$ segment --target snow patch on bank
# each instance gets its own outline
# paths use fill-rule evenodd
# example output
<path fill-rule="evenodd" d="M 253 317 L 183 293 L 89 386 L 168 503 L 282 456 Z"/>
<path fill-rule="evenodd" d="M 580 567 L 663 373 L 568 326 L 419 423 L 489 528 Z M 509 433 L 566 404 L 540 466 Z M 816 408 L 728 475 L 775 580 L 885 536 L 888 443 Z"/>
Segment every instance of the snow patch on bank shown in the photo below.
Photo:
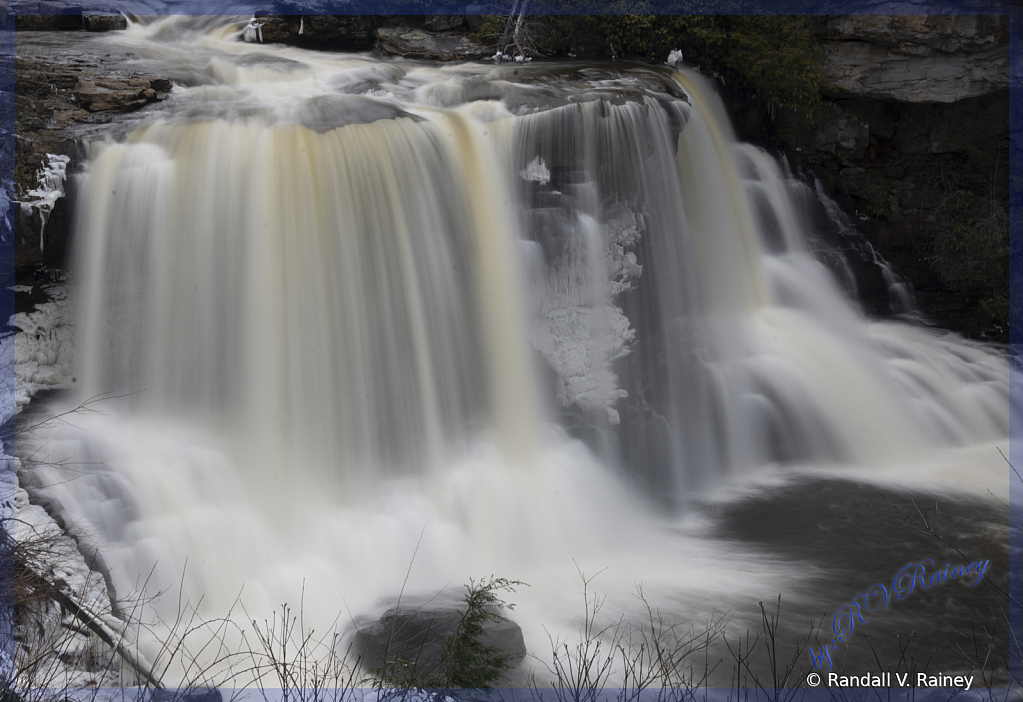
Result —
<path fill-rule="evenodd" d="M 102 575 L 90 569 L 75 543 L 41 506 L 31 503 L 27 492 L 18 483 L 17 472 L 21 464 L 20 459 L 3 455 L 0 460 L 0 527 L 18 546 L 22 563 L 41 579 L 115 630 L 123 629 L 123 624 L 112 616 L 112 605 Z M 18 644 L 14 653 L 15 661 L 2 661 L 32 678 L 18 680 L 25 685 L 64 688 L 102 687 L 119 684 L 119 664 L 99 637 L 86 629 L 54 599 L 46 597 L 38 601 L 27 619 L 15 622 Z"/>
<path fill-rule="evenodd" d="M 2 407 L 5 420 L 22 410 L 36 393 L 45 389 L 62 389 L 74 386 L 73 351 L 74 330 L 71 304 L 63 287 L 55 285 L 46 289 L 52 301 L 36 305 L 35 311 L 15 313 L 10 322 L 18 331 L 11 342 L 10 336 L 0 339 L 0 362 L 9 363 L 8 355 L 13 351 L 15 385 L 13 389 L 14 407 Z"/>

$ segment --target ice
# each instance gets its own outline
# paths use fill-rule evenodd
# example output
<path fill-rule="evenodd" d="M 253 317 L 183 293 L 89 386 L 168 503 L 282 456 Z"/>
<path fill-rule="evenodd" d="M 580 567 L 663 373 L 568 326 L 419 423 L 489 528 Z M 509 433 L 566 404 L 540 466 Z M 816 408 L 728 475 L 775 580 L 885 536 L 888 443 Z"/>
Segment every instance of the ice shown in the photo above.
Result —
<path fill-rule="evenodd" d="M 544 159 L 538 155 L 523 169 L 519 173 L 520 177 L 524 180 L 538 183 L 542 185 L 550 182 L 550 173 Z"/>
<path fill-rule="evenodd" d="M 29 216 L 33 207 L 40 212 L 41 221 L 40 236 L 40 250 L 44 250 L 45 242 L 44 234 L 46 222 L 58 199 L 64 196 L 64 184 L 66 177 L 66 169 L 71 157 L 65 155 L 47 154 L 49 161 L 37 174 L 38 187 L 29 191 L 25 194 L 28 199 L 20 201 L 23 212 Z"/>
<path fill-rule="evenodd" d="M 11 415 L 18 413 L 39 390 L 68 388 L 74 386 L 73 351 L 73 318 L 68 299 L 56 299 L 36 306 L 34 312 L 19 312 L 13 316 L 12 323 L 19 331 L 0 340 L 0 362 L 7 364 L 14 362 L 14 408 L 2 407 L 5 420 Z M 61 288 L 55 297 L 65 297 Z M 8 357 L 13 351 L 13 358 Z"/>

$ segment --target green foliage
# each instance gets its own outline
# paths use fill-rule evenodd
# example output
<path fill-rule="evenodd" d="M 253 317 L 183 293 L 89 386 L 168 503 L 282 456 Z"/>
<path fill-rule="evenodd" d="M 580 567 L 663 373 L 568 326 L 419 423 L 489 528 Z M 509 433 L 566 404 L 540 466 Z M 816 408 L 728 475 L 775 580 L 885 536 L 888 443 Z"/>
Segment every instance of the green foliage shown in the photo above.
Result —
<path fill-rule="evenodd" d="M 495 612 L 498 607 L 514 608 L 498 598 L 495 593 L 502 590 L 513 592 L 515 587 L 525 583 L 492 576 L 477 583 L 471 580 L 464 600 L 466 608 L 456 630 L 445 642 L 435 687 L 450 688 L 486 689 L 501 681 L 510 666 L 511 656 L 492 646 L 484 645 L 481 640 L 487 623 L 496 623 L 508 620 Z"/>
<path fill-rule="evenodd" d="M 890 190 L 890 184 L 888 180 L 884 178 L 876 178 L 868 181 L 856 194 L 866 199 L 866 203 L 865 208 L 868 215 L 875 218 L 885 216 L 889 211 L 889 206 L 888 197 Z"/>
<path fill-rule="evenodd" d="M 980 289 L 991 296 L 981 306 L 996 321 L 1004 321 L 1008 316 L 1008 302 L 1009 221 L 1007 208 L 1001 200 L 984 198 L 969 190 L 957 189 L 951 193 L 939 209 L 936 217 L 939 229 L 934 239 L 930 264 L 945 285 L 954 290 Z"/>
<path fill-rule="evenodd" d="M 791 109 L 811 119 L 816 117 L 823 105 L 820 93 L 823 81 L 817 32 L 819 20 L 815 17 L 771 15 L 652 15 L 647 3 L 618 0 L 610 5 L 589 0 L 576 0 L 569 6 L 566 1 L 566 11 L 574 14 L 525 17 L 525 31 L 529 36 L 528 44 L 540 55 L 555 56 L 571 53 L 602 58 L 638 57 L 661 63 L 672 49 L 681 49 L 687 62 L 720 74 L 728 85 L 748 91 L 777 108 Z M 493 17 L 487 32 L 476 33 L 482 39 L 499 36 L 507 17 Z M 679 4 L 700 12 L 699 2 L 684 2 Z M 603 12 L 618 11 L 622 14 L 582 15 L 588 11 Z"/>
<path fill-rule="evenodd" d="M 494 46 L 498 41 L 504 29 L 505 23 L 509 18 L 495 15 L 487 15 L 484 19 L 480 27 L 472 34 L 472 38 L 476 41 L 488 46 Z"/>
<path fill-rule="evenodd" d="M 791 109 L 811 119 L 816 117 L 822 106 L 820 92 L 823 82 L 819 45 L 815 33 L 817 19 L 811 17 L 772 15 L 768 16 L 681 16 L 661 18 L 659 45 L 665 54 L 671 47 L 680 49 L 689 61 L 721 74 L 729 85 L 747 90 L 776 107 Z"/>

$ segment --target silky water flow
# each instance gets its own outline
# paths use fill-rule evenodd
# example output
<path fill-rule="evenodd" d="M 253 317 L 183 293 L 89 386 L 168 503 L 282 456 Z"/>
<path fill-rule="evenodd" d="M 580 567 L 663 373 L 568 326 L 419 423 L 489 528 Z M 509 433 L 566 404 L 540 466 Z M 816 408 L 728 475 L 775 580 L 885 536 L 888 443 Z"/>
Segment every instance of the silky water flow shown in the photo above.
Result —
<path fill-rule="evenodd" d="M 736 142 L 720 99 L 698 73 L 622 65 L 440 65 L 240 43 L 237 24 L 208 25 L 165 17 L 106 40 L 129 44 L 178 83 L 150 120 L 121 138 L 91 144 L 76 213 L 77 400 L 107 396 L 91 413 L 38 439 L 62 464 L 33 466 L 34 483 L 97 554 L 119 598 L 145 587 L 163 624 L 133 633 L 144 656 L 157 657 L 182 601 L 207 618 L 231 616 L 241 630 L 290 602 L 321 629 L 375 613 L 400 592 L 429 594 L 492 575 L 528 582 L 511 596 L 530 652 L 550 651 L 549 637 L 577 637 L 584 611 L 580 573 L 591 576 L 609 617 L 644 617 L 635 585 L 659 611 L 698 623 L 781 592 L 798 599 L 819 573 L 705 534 L 689 505 L 722 489 L 753 490 L 763 481 L 815 474 L 975 495 L 1007 495 L 1006 470 L 995 446 L 1007 446 L 1009 363 L 1000 350 L 906 321 L 867 319 L 850 296 L 837 251 L 808 226 L 810 208 L 843 217 L 834 205 L 761 149 Z"/>

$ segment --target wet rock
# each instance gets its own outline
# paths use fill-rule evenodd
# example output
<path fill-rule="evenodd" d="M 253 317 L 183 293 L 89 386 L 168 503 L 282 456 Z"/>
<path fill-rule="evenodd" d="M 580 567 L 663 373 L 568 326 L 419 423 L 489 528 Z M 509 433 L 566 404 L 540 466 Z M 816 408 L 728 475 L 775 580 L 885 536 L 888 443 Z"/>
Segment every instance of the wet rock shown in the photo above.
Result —
<path fill-rule="evenodd" d="M 119 30 L 123 30 L 127 29 L 127 19 L 121 15 L 85 15 L 83 18 L 83 28 L 88 31 L 99 32 Z"/>
<path fill-rule="evenodd" d="M 827 35 L 830 40 L 823 43 L 824 57 L 822 66 L 828 90 L 833 95 L 883 98 L 917 103 L 928 102 L 948 103 L 988 94 L 1008 86 L 1009 69 L 1008 19 L 1004 16 L 873 16 L 840 16 L 829 21 Z"/>
<path fill-rule="evenodd" d="M 484 47 L 474 41 L 466 34 L 442 34 L 429 32 L 419 28 L 397 27 L 395 28 L 379 28 L 377 34 L 381 48 L 388 53 L 410 58 L 446 61 L 457 60 L 474 60 L 484 57 Z"/>
<path fill-rule="evenodd" d="M 115 80 L 97 77 L 92 79 L 80 78 L 73 91 L 74 96 L 83 108 L 92 112 L 125 112 L 137 109 L 147 104 L 163 99 L 171 87 L 170 82 L 164 79 L 135 77 L 124 80 Z"/>
<path fill-rule="evenodd" d="M 306 100 L 301 106 L 301 123 L 308 128 L 323 133 L 339 127 L 351 124 L 367 124 L 384 119 L 408 118 L 418 121 L 422 119 L 402 110 L 387 102 L 361 96 L 352 95 L 327 96 L 323 95 Z"/>
<path fill-rule="evenodd" d="M 263 43 L 280 43 L 307 48 L 347 51 L 363 51 L 378 47 L 388 53 L 409 58 L 440 60 L 468 60 L 481 58 L 484 53 L 483 48 L 471 39 L 467 32 L 474 26 L 465 15 L 408 16 L 394 15 L 305 15 L 308 10 L 288 0 L 278 0 L 273 4 L 272 11 L 264 14 L 257 13 L 257 19 L 261 24 Z"/>
<path fill-rule="evenodd" d="M 444 641 L 454 633 L 462 616 L 464 603 L 453 596 L 415 599 L 404 598 L 399 606 L 390 607 L 377 619 L 358 622 L 354 638 L 356 653 L 363 656 L 361 665 L 368 670 L 382 666 L 385 656 L 392 661 L 397 659 L 414 663 L 421 672 L 434 670 L 440 661 Z M 496 648 L 512 657 L 510 664 L 515 665 L 525 657 L 526 649 L 521 629 L 513 621 L 486 622 L 482 644 Z"/>
<path fill-rule="evenodd" d="M 831 113 L 822 118 L 821 123 L 814 134 L 813 144 L 817 149 L 854 158 L 861 158 L 867 145 L 870 131 L 870 125 L 840 107 L 836 107 Z"/>

